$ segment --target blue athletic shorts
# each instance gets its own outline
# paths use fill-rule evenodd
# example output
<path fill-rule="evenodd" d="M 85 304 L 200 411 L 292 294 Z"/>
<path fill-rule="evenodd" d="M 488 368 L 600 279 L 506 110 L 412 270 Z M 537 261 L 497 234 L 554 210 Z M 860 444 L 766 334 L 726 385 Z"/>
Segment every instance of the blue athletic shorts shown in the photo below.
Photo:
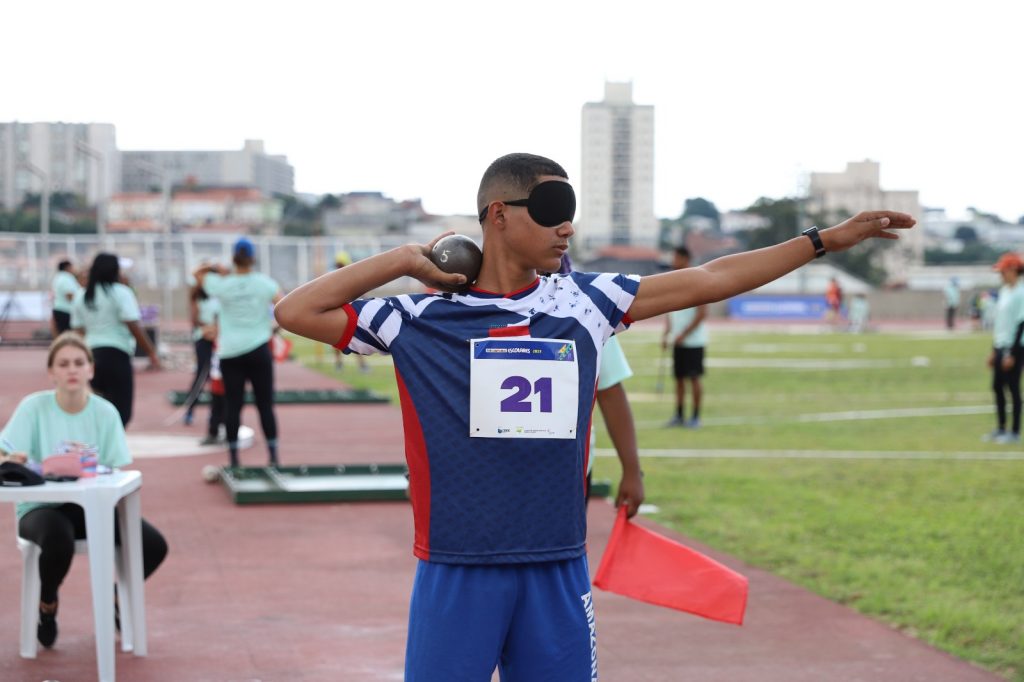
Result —
<path fill-rule="evenodd" d="M 596 635 L 588 567 L 585 556 L 576 559 L 531 564 L 455 565 L 420 561 L 415 576 L 411 602 L 405 669 L 405 682 L 489 682 L 497 666 L 502 682 L 590 682 L 597 679 Z"/>

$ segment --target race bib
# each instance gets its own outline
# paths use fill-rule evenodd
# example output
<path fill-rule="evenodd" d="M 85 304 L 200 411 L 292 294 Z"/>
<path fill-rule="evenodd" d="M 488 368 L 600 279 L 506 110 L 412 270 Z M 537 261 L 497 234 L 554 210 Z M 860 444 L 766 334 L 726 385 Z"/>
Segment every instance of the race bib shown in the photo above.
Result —
<path fill-rule="evenodd" d="M 543 438 L 574 439 L 577 435 L 579 376 L 575 342 L 566 340 L 521 338 L 488 338 L 471 340 L 470 389 L 470 436 L 494 438 Z"/>

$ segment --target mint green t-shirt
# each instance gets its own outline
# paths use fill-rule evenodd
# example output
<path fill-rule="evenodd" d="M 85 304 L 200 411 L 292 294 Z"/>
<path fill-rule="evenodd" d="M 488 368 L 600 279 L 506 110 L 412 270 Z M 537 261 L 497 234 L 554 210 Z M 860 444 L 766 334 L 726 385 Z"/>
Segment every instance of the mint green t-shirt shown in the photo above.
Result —
<path fill-rule="evenodd" d="M 616 335 L 612 336 L 605 344 L 602 354 L 597 386 L 597 390 L 605 390 L 633 376 L 633 372 L 627 360 Z"/>
<path fill-rule="evenodd" d="M 51 287 L 53 298 L 53 310 L 70 314 L 74 295 L 82 288 L 75 277 L 70 272 L 64 271 L 58 271 L 52 279 Z"/>
<path fill-rule="evenodd" d="M 993 347 L 1003 349 L 1010 350 L 1015 339 L 1018 327 L 1024 319 L 1024 283 L 1019 282 L 1014 286 L 1003 285 L 1000 289 L 995 305 L 995 314 L 993 326 Z"/>
<path fill-rule="evenodd" d="M 686 328 L 694 318 L 697 312 L 697 307 L 669 312 L 670 327 L 668 339 L 672 340 Z M 687 348 L 697 348 L 706 346 L 708 339 L 704 321 L 696 326 L 696 328 L 682 340 L 681 346 Z"/>
<path fill-rule="evenodd" d="M 94 394 L 90 394 L 86 407 L 76 414 L 67 413 L 57 403 L 55 390 L 35 392 L 22 399 L 0 434 L 0 446 L 8 452 L 24 452 L 30 461 L 41 465 L 42 461 L 60 450 L 62 444 L 75 442 L 96 448 L 98 463 L 114 469 L 132 463 L 119 413 L 112 403 Z M 51 503 L 18 503 L 17 514 L 19 518 L 32 509 L 43 506 L 59 506 Z"/>
<path fill-rule="evenodd" d="M 84 327 L 86 344 L 91 348 L 113 347 L 133 356 L 136 345 L 136 340 L 125 323 L 140 320 L 140 311 L 136 297 L 130 288 L 120 283 L 114 283 L 108 288 L 96 285 L 92 307 L 87 306 L 84 299 L 85 289 L 80 290 L 75 296 L 71 312 L 71 327 L 75 329 Z"/>
<path fill-rule="evenodd" d="M 272 330 L 271 303 L 279 291 L 279 286 L 273 279 L 261 273 L 251 272 L 242 274 L 234 273 L 223 276 L 212 272 L 204 276 L 203 288 L 209 296 L 219 299 L 220 306 L 217 351 L 221 359 L 237 357 L 256 349 L 270 340 Z"/>
<path fill-rule="evenodd" d="M 220 305 L 218 299 L 211 297 L 204 299 L 197 300 L 199 327 L 193 329 L 192 340 L 197 341 L 202 338 L 202 327 L 208 326 L 216 322 L 220 311 Z"/>

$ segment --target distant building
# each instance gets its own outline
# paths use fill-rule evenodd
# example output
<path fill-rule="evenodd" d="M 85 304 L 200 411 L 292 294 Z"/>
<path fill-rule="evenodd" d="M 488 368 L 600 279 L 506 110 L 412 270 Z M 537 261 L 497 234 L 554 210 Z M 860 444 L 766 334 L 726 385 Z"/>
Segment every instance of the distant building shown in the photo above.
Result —
<path fill-rule="evenodd" d="M 170 197 L 169 208 L 172 232 L 264 233 L 275 233 L 281 222 L 283 201 L 266 196 L 256 188 L 208 188 L 188 187 L 175 190 Z M 115 195 L 110 201 L 108 211 L 108 232 L 163 232 L 165 220 L 164 196 L 158 192 L 134 192 Z"/>
<path fill-rule="evenodd" d="M 322 215 L 324 235 L 363 235 L 404 234 L 408 233 L 410 226 L 426 217 L 421 201 L 416 199 L 397 202 L 379 192 L 353 192 L 337 195 L 341 205 L 337 208 L 326 209 Z"/>
<path fill-rule="evenodd" d="M 21 204 L 29 193 L 42 194 L 43 180 L 40 173 L 47 177 L 51 193 L 67 192 L 83 196 L 91 206 L 120 190 L 120 159 L 116 145 L 114 125 L 106 123 L 52 123 L 44 122 L 28 123 L 10 122 L 0 124 L 0 207 L 10 210 Z"/>
<path fill-rule="evenodd" d="M 122 187 L 124 192 L 145 192 L 161 187 L 161 171 L 166 174 L 166 180 L 172 185 L 192 184 L 207 187 L 248 187 L 257 189 L 267 196 L 278 194 L 294 195 L 294 169 L 288 162 L 286 156 L 266 154 L 262 140 L 246 140 L 241 150 L 221 151 L 122 151 Z"/>
<path fill-rule="evenodd" d="M 602 244 L 626 244 L 653 246 L 657 243 L 659 227 L 654 211 L 654 106 L 633 104 L 631 83 L 606 82 L 604 101 L 585 103 L 582 110 L 582 159 L 580 185 L 580 205 L 577 219 L 582 228 L 581 236 L 585 243 Z"/>
<path fill-rule="evenodd" d="M 824 212 L 831 222 L 847 217 L 863 210 L 884 209 L 905 212 L 920 218 L 921 210 L 918 191 L 901 191 L 883 190 L 880 185 L 880 163 L 866 160 L 861 162 L 849 162 L 844 172 L 814 172 L 810 173 L 809 198 L 809 209 L 813 212 Z M 894 243 L 884 252 L 882 265 L 892 281 L 900 281 L 909 267 L 924 264 L 924 234 L 922 229 L 901 233 L 901 240 Z"/>

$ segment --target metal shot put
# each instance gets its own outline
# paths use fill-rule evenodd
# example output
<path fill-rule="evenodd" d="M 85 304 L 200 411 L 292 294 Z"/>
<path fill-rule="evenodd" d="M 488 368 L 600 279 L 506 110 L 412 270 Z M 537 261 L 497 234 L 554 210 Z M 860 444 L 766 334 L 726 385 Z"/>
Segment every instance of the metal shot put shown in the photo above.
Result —
<path fill-rule="evenodd" d="M 455 234 L 442 238 L 436 243 L 431 251 L 431 261 L 441 270 L 447 273 L 462 274 L 466 277 L 466 283 L 460 290 L 466 289 L 476 281 L 482 265 L 482 251 L 475 241 L 467 236 Z"/>

